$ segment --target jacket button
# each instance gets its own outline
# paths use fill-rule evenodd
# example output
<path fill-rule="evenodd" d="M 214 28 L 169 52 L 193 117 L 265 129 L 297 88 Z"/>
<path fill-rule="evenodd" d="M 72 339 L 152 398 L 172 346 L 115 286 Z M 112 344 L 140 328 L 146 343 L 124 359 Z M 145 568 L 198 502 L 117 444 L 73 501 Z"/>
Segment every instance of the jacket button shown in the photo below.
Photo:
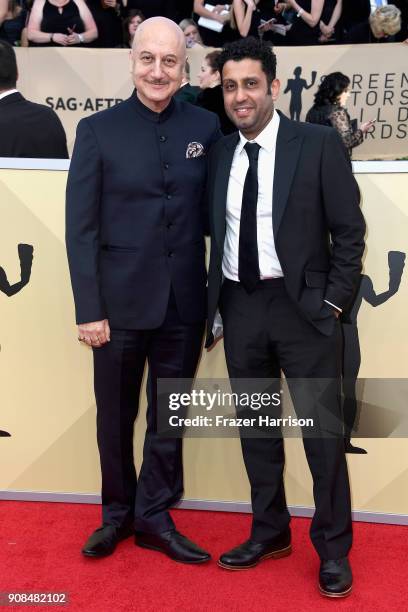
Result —
<path fill-rule="evenodd" d="M 164 164 L 164 169 L 168 170 L 169 168 L 169 164 L 167 163 Z"/>
<path fill-rule="evenodd" d="M 173 223 L 170 222 L 166 225 L 167 229 L 171 229 L 173 227 Z"/>
<path fill-rule="evenodd" d="M 159 139 L 160 141 L 161 142 L 166 142 L 167 138 L 166 137 L 162 135 L 162 137 L 161 135 Z"/>
<path fill-rule="evenodd" d="M 169 258 L 173 257 L 173 252 L 168 252 L 168 256 Z"/>
<path fill-rule="evenodd" d="M 169 194 L 166 195 L 167 200 L 171 200 L 172 198 L 173 197 Z"/>

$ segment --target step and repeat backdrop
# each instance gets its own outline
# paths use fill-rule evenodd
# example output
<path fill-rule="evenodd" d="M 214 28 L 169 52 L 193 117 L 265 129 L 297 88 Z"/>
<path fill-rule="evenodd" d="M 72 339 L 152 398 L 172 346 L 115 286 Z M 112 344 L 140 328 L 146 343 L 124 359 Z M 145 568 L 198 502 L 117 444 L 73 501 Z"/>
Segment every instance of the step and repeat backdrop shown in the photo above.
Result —
<path fill-rule="evenodd" d="M 90 494 L 99 493 L 100 481 L 95 431 L 96 408 L 93 394 L 91 350 L 78 343 L 64 242 L 64 196 L 67 173 L 63 171 L 2 170 L 0 174 L 0 285 L 0 491 L 10 491 Z M 408 281 L 405 259 L 408 248 L 408 228 L 407 174 L 361 174 L 357 176 L 363 195 L 363 209 L 367 222 L 367 246 L 360 289 L 348 322 L 344 324 L 345 338 L 345 365 L 350 379 L 360 377 L 366 382 L 354 381 L 360 399 L 358 412 L 359 430 L 371 436 L 354 440 L 368 453 L 348 456 L 351 478 L 354 510 L 408 516 L 408 445 L 401 407 L 406 405 L 405 381 L 408 377 L 408 320 L 406 312 Z M 184 498 L 236 502 L 249 502 L 249 490 L 238 439 L 221 438 L 191 438 L 184 441 L 186 488 Z M 287 458 L 286 481 L 288 501 L 291 506 L 313 506 L 312 484 L 300 439 L 287 439 L 286 444 Z M 221 341 L 211 353 L 203 353 L 198 376 L 204 379 L 218 379 L 227 377 Z M 145 398 L 142 394 L 143 410 L 138 420 L 135 435 L 136 464 L 140 463 L 145 424 Z M 81 76 L 85 94 L 89 95 L 86 66 L 81 70 L 61 78 L 61 88 L 69 78 Z M 116 76 L 117 68 L 114 52 L 104 75 Z M 65 54 L 56 53 L 56 62 L 68 66 Z M 48 96 L 58 89 L 50 79 Z M 113 95 L 122 95 L 120 87 Z"/>
<path fill-rule="evenodd" d="M 408 157 L 408 49 L 402 44 L 344 46 L 277 48 L 278 74 L 282 86 L 281 94 L 277 107 L 293 120 L 304 120 L 306 113 L 313 103 L 314 94 L 323 76 L 335 71 L 340 71 L 349 76 L 351 83 L 351 94 L 348 104 L 349 115 L 359 123 L 372 119 L 377 121 L 362 145 L 355 149 L 354 159 L 395 159 Z M 58 113 L 66 129 L 70 151 L 73 145 L 76 126 L 80 118 L 111 106 L 128 97 L 132 90 L 130 75 L 129 51 L 122 49 L 97 50 L 85 49 L 24 48 L 16 50 L 20 77 L 18 85 L 24 95 L 31 100 L 48 105 Z M 210 49 L 196 48 L 188 50 L 191 67 L 191 82 L 196 85 L 201 60 Z"/>

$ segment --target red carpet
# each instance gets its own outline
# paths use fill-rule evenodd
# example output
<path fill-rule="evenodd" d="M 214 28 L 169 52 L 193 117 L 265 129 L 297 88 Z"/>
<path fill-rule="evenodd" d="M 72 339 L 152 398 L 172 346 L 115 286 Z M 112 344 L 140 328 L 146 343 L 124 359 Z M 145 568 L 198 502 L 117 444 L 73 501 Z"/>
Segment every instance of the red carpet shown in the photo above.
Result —
<path fill-rule="evenodd" d="M 0 502 L 0 592 L 16 590 L 34 592 L 69 591 L 70 605 L 57 609 L 106 612 L 129 611 L 145 612 L 190 611 L 267 612 L 333 610 L 360 612 L 406 612 L 408 608 L 408 580 L 407 527 L 355 523 L 355 544 L 351 557 L 354 573 L 354 592 L 349 598 L 342 600 L 327 600 L 318 594 L 316 583 L 318 559 L 308 537 L 309 519 L 293 519 L 292 524 L 294 553 L 285 559 L 265 561 L 257 568 L 243 572 L 233 572 L 219 569 L 214 560 L 205 566 L 185 566 L 170 560 L 161 554 L 136 548 L 131 538 L 121 543 L 113 556 L 100 560 L 84 559 L 79 551 L 87 536 L 99 525 L 100 508 L 96 506 L 70 504 L 22 502 Z M 239 543 L 248 536 L 250 515 L 178 510 L 173 513 L 179 529 L 210 551 L 216 561 L 221 552 Z M 18 607 L 8 609 L 51 610 L 54 606 Z"/>

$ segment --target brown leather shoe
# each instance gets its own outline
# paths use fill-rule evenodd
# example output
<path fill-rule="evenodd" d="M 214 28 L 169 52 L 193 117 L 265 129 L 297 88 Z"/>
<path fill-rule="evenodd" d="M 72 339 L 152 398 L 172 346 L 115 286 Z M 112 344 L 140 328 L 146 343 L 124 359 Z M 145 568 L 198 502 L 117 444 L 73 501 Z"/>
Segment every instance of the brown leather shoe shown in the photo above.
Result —
<path fill-rule="evenodd" d="M 291 534 L 289 529 L 287 531 L 273 539 L 261 543 L 250 539 L 242 544 L 223 554 L 218 561 L 218 565 L 224 569 L 233 570 L 243 570 L 252 568 L 256 566 L 262 561 L 268 559 L 276 559 L 288 556 L 292 553 L 291 540 Z"/>
<path fill-rule="evenodd" d="M 336 560 L 322 560 L 321 563 L 319 575 L 319 590 L 322 595 L 332 598 L 342 598 L 348 596 L 352 590 L 352 581 L 353 581 L 351 569 L 347 557 Z"/>

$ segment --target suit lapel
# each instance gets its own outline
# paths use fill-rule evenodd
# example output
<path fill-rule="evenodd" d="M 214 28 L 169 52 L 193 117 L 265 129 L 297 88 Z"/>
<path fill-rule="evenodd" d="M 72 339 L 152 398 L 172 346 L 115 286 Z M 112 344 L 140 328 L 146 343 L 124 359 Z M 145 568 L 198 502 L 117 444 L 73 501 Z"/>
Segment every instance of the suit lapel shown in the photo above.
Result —
<path fill-rule="evenodd" d="M 280 113 L 280 123 L 277 138 L 275 160 L 274 180 L 273 191 L 273 208 L 272 213 L 274 238 L 276 239 L 284 212 L 287 202 L 296 169 L 301 148 L 302 142 L 302 138 L 299 134 L 295 124 Z"/>
<path fill-rule="evenodd" d="M 224 140 L 220 149 L 217 166 L 215 174 L 213 213 L 215 233 L 215 238 L 221 254 L 223 252 L 226 227 L 226 204 L 229 179 L 234 152 L 239 139 L 238 131 Z"/>

